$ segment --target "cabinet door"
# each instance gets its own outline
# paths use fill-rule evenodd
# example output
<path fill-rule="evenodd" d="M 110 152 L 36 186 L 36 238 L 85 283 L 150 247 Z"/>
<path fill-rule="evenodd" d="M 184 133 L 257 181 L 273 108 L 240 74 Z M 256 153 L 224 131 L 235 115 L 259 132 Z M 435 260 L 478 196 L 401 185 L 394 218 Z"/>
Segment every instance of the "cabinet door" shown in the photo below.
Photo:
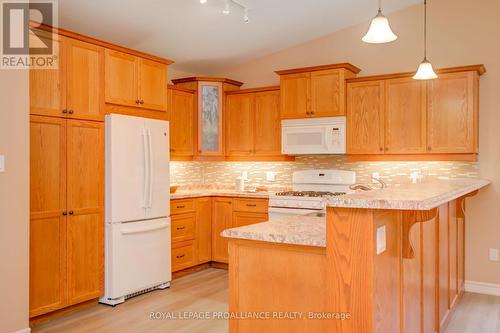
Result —
<path fill-rule="evenodd" d="M 233 215 L 233 227 L 240 227 L 253 224 L 264 222 L 268 221 L 268 214 L 266 213 L 256 213 L 238 212 L 234 212 Z"/>
<path fill-rule="evenodd" d="M 254 108 L 255 96 L 252 92 L 247 94 L 228 95 L 226 98 L 226 108 L 225 112 L 226 118 L 226 155 L 231 156 L 248 156 L 253 154 L 254 148 Z"/>
<path fill-rule="evenodd" d="M 66 207 L 66 124 L 65 119 L 37 116 L 31 116 L 30 121 L 30 317 L 46 313 L 63 307 L 66 303 L 66 218 L 63 214 Z"/>
<path fill-rule="evenodd" d="M 105 102 L 110 103 L 128 106 L 139 106 L 138 93 L 138 58 L 134 56 L 116 51 L 105 49 Z"/>
<path fill-rule="evenodd" d="M 228 261 L 228 240 L 220 235 L 223 230 L 227 229 L 232 227 L 232 199 L 228 198 L 215 198 L 213 206 L 212 231 L 212 261 L 227 263 Z"/>
<path fill-rule="evenodd" d="M 167 69 L 166 65 L 145 59 L 139 59 L 139 92 L 138 94 L 141 107 L 162 111 L 166 111 L 167 93 L 165 89 L 167 77 Z"/>
<path fill-rule="evenodd" d="M 196 218 L 195 213 L 186 213 L 184 214 L 172 215 L 171 220 L 171 237 L 172 243 L 181 241 L 192 240 L 195 238 Z"/>
<path fill-rule="evenodd" d="M 281 75 L 281 119 L 306 118 L 308 115 L 310 104 L 309 100 L 310 96 L 310 73 L 301 73 L 297 74 Z"/>
<path fill-rule="evenodd" d="M 67 143 L 67 195 L 68 217 L 68 282 L 69 304 L 73 304 L 101 296 L 103 289 L 103 274 L 104 244 L 103 233 L 104 229 L 103 208 L 104 186 L 104 138 L 103 123 L 90 121 L 68 120 Z"/>
<path fill-rule="evenodd" d="M 327 70 L 312 72 L 311 75 L 311 109 L 312 115 L 316 117 L 333 116 L 338 116 L 345 115 L 345 102 L 344 98 L 345 94 L 345 83 L 343 70 Z"/>
<path fill-rule="evenodd" d="M 378 154 L 383 153 L 384 147 L 384 81 L 373 81 L 371 82 L 360 82 L 348 84 L 347 93 L 348 104 L 347 119 L 348 154 Z"/>
<path fill-rule="evenodd" d="M 477 78 L 475 72 L 463 72 L 457 73 L 441 74 L 438 79 L 429 81 L 428 86 L 428 149 L 430 153 L 475 153 L 477 144 L 476 142 L 477 128 L 477 91 L 475 91 L 475 81 Z"/>
<path fill-rule="evenodd" d="M 65 40 L 57 35 L 53 35 L 53 43 L 59 62 L 57 69 L 29 69 L 30 81 L 30 113 L 36 115 L 42 115 L 62 117 L 66 115 L 66 104 L 66 55 Z"/>
<path fill-rule="evenodd" d="M 104 49 L 98 46 L 70 39 L 66 39 L 67 51 L 67 107 L 69 117 L 73 118 L 93 120 L 103 120 L 103 99 L 102 95 L 104 76 L 103 78 L 104 55 Z"/>
<path fill-rule="evenodd" d="M 213 82 L 199 82 L 198 87 L 198 119 L 197 126 L 198 130 L 197 134 L 198 138 L 197 147 L 197 154 L 201 156 L 223 156 L 223 143 L 222 122 L 223 118 L 222 103 L 223 92 L 221 83 Z"/>
<path fill-rule="evenodd" d="M 393 154 L 402 154 L 425 153 L 426 149 L 426 83 L 409 78 L 387 80 L 385 90 L 385 152 Z"/>
<path fill-rule="evenodd" d="M 195 203 L 196 207 L 196 232 L 197 254 L 197 258 L 199 264 L 211 261 L 211 243 L 212 230 L 211 226 L 212 222 L 212 199 L 208 197 L 204 198 L 198 198 Z"/>
<path fill-rule="evenodd" d="M 280 103 L 280 92 L 278 89 L 277 91 L 259 92 L 255 94 L 255 127 L 254 131 L 255 143 L 255 155 L 264 156 L 276 156 L 281 155 L 281 124 L 279 107 Z"/>
<path fill-rule="evenodd" d="M 173 159 L 176 156 L 193 156 L 194 152 L 194 139 L 195 117 L 195 108 L 194 110 L 195 97 L 194 93 L 191 93 L 174 89 L 169 89 L 170 107 L 170 142 L 171 146 L 170 151 Z"/>

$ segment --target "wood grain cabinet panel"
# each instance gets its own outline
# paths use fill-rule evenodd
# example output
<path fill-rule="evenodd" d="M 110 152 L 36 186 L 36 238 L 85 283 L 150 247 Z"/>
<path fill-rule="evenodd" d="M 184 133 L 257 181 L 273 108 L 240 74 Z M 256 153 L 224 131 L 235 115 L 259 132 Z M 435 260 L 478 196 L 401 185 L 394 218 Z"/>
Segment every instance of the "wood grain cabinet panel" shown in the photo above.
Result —
<path fill-rule="evenodd" d="M 233 213 L 232 222 L 232 227 L 237 228 L 235 227 L 240 227 L 249 225 L 268 221 L 268 214 L 266 213 L 257 213 L 239 212 L 235 212 Z"/>
<path fill-rule="evenodd" d="M 280 90 L 275 90 L 273 91 L 259 92 L 255 93 L 255 108 L 254 153 L 259 156 L 281 156 L 281 130 L 280 107 Z"/>
<path fill-rule="evenodd" d="M 196 208 L 196 228 L 197 260 L 199 264 L 211 261 L 212 230 L 212 199 L 208 197 L 203 198 L 197 198 L 195 202 Z"/>
<path fill-rule="evenodd" d="M 311 103 L 310 110 L 313 116 L 319 117 L 332 116 L 338 116 L 345 115 L 345 87 L 344 70 L 336 69 L 331 70 L 327 70 L 311 72 L 310 77 L 310 91 L 311 95 L 310 99 Z"/>
<path fill-rule="evenodd" d="M 385 113 L 384 117 L 385 121 L 385 153 L 394 154 L 413 154 L 426 152 L 426 83 L 409 78 L 395 79 L 385 81 Z"/>
<path fill-rule="evenodd" d="M 428 151 L 431 153 L 475 153 L 477 146 L 477 91 L 477 74 L 474 72 L 459 72 L 455 73 L 440 74 L 438 79 L 428 82 Z"/>
<path fill-rule="evenodd" d="M 103 97 L 104 77 L 104 48 L 79 41 L 66 38 L 67 71 L 67 102 L 68 116 L 72 118 L 94 120 L 103 120 L 103 111 L 104 101 Z"/>
<path fill-rule="evenodd" d="M 384 149 L 384 83 L 380 81 L 371 81 L 369 82 L 363 82 L 349 83 L 347 89 L 347 99 L 348 103 L 347 116 L 347 132 L 348 154 L 378 154 L 383 153 Z"/>
<path fill-rule="evenodd" d="M 186 241 L 184 242 L 179 242 L 173 245 L 172 252 L 172 270 L 173 272 L 177 271 L 194 266 L 196 263 L 196 246 L 194 241 Z"/>
<path fill-rule="evenodd" d="M 139 59 L 139 72 L 138 76 L 139 80 L 139 92 L 138 94 L 141 106 L 147 108 L 157 110 L 166 110 L 167 96 L 165 89 L 167 77 L 167 66 L 163 64 L 145 59 Z"/>
<path fill-rule="evenodd" d="M 68 120 L 67 158 L 68 224 L 68 278 L 69 304 L 74 304 L 100 296 L 103 291 L 104 253 L 104 225 L 103 221 L 104 195 L 104 128 L 103 123 L 99 122 L 72 120 Z"/>
<path fill-rule="evenodd" d="M 212 260 L 214 261 L 226 263 L 228 262 L 228 240 L 220 235 L 223 230 L 232 227 L 232 198 L 225 198 L 217 197 L 213 199 L 212 235 Z"/>
<path fill-rule="evenodd" d="M 310 105 L 310 73 L 300 73 L 296 74 L 281 75 L 281 118 L 283 119 L 304 118 L 308 116 Z"/>
<path fill-rule="evenodd" d="M 56 35 L 44 37 L 47 39 L 52 39 L 55 51 L 58 56 L 58 65 L 57 69 L 30 69 L 29 74 L 30 78 L 29 82 L 30 88 L 30 114 L 61 117 L 65 115 L 63 111 L 66 107 L 66 46 L 65 48 L 66 40 Z"/>
<path fill-rule="evenodd" d="M 444 326 L 448 318 L 450 306 L 449 301 L 450 277 L 450 271 L 449 266 L 450 262 L 449 251 L 449 218 L 448 205 L 446 204 L 439 207 L 438 230 L 438 238 L 439 242 L 438 247 L 438 302 L 438 311 L 439 325 L 440 327 Z"/>
<path fill-rule="evenodd" d="M 236 94 L 226 96 L 226 108 L 225 112 L 226 118 L 226 156 L 248 156 L 254 154 L 254 138 L 255 118 L 254 114 L 255 96 L 254 94 Z"/>
<path fill-rule="evenodd" d="M 195 213 L 185 213 L 183 214 L 172 215 L 171 220 L 171 238 L 172 242 L 175 242 L 188 240 L 192 240 L 195 238 L 196 218 Z"/>
<path fill-rule="evenodd" d="M 194 142 L 195 120 L 195 96 L 194 91 L 190 92 L 176 89 L 168 89 L 169 103 L 170 135 L 170 147 L 171 159 L 174 160 L 193 157 L 194 153 Z"/>
<path fill-rule="evenodd" d="M 138 69 L 139 63 L 138 58 L 132 55 L 112 50 L 106 49 L 105 54 L 105 102 L 110 103 L 131 106 L 138 106 Z"/>
<path fill-rule="evenodd" d="M 66 205 L 66 120 L 58 118 L 37 116 L 30 116 L 30 123 L 30 304 L 30 317 L 49 312 L 63 307 L 66 303 L 67 296 L 66 281 L 66 217 L 64 213 Z"/>

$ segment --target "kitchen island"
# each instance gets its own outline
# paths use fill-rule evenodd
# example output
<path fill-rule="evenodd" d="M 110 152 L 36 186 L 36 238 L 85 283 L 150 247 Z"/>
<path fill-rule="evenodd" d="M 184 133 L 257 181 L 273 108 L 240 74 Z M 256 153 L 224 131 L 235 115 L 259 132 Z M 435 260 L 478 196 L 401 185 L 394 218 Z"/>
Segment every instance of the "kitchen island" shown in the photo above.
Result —
<path fill-rule="evenodd" d="M 326 220 L 315 217 L 294 217 L 226 230 L 222 234 L 229 239 L 229 310 L 238 316 L 230 320 L 230 332 L 364 332 L 442 332 L 464 289 L 464 214 L 466 198 L 476 194 L 478 190 L 490 183 L 486 180 L 470 179 L 459 180 L 437 181 L 351 194 L 329 199 Z"/>

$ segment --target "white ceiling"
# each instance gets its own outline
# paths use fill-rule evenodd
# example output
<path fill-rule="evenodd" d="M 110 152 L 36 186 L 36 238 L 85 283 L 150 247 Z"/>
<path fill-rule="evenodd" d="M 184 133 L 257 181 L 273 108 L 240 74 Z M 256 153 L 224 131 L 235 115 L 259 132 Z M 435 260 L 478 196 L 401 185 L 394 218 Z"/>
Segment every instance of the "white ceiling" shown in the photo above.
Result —
<path fill-rule="evenodd" d="M 63 28 L 174 60 L 176 69 L 199 74 L 217 73 L 221 69 L 275 52 L 328 34 L 343 28 L 363 22 L 368 25 L 370 20 L 377 12 L 378 0 L 239 0 L 249 8 L 250 24 L 244 24 L 242 9 L 232 6 L 230 15 L 223 15 L 224 0 L 209 0 L 204 6 L 196 0 L 59 0 L 59 25 Z M 383 9 L 385 13 L 401 9 L 422 1 L 418 0 L 384 0 Z"/>

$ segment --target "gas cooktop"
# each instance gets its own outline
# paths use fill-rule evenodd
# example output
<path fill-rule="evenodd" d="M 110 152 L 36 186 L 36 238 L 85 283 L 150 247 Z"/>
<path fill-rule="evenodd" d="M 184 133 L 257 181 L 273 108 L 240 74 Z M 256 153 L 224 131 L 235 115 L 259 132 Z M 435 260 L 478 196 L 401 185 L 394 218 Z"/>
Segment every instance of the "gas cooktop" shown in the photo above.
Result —
<path fill-rule="evenodd" d="M 344 195 L 347 193 L 345 192 L 339 192 L 319 191 L 285 191 L 283 192 L 279 192 L 275 194 L 278 196 L 283 196 L 304 197 L 318 197 L 337 196 Z"/>

